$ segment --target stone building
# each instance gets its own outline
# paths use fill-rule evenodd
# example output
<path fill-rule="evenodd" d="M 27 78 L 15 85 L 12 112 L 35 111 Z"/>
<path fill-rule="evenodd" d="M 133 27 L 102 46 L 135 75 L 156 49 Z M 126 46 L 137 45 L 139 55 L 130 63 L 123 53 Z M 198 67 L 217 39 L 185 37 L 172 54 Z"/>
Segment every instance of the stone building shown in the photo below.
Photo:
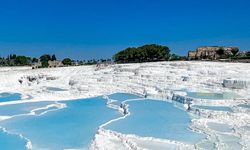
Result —
<path fill-rule="evenodd" d="M 200 60 L 204 59 L 211 60 L 216 60 L 220 58 L 221 57 L 218 53 L 219 50 L 223 49 L 224 51 L 224 55 L 228 55 L 226 56 L 232 55 L 232 49 L 237 48 L 235 47 L 230 47 L 214 46 L 203 46 L 205 47 L 200 47 L 195 50 L 197 51 L 189 51 L 188 54 L 188 59 L 191 60 Z"/>
<path fill-rule="evenodd" d="M 37 60 L 39 61 L 32 64 L 32 69 L 36 69 L 43 66 L 42 65 L 42 64 L 40 60 Z"/>
<path fill-rule="evenodd" d="M 188 51 L 188 59 L 191 60 L 195 60 L 196 58 L 196 51 Z"/>
<path fill-rule="evenodd" d="M 62 67 L 64 66 L 62 62 L 62 61 L 55 60 L 53 61 L 49 60 L 48 62 L 49 66 L 48 65 L 49 68 Z"/>

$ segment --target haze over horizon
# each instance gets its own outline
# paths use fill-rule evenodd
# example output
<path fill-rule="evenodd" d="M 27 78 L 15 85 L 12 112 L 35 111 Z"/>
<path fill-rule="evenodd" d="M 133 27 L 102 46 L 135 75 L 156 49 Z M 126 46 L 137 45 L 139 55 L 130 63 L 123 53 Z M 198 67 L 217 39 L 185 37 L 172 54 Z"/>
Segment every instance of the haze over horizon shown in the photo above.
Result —
<path fill-rule="evenodd" d="M 9 1 L 0 1 L 0 56 L 6 56 L 10 54 L 26 55 L 34 57 L 38 57 L 45 53 L 56 54 L 59 59 L 66 57 L 70 57 L 74 59 L 111 58 L 113 54 L 128 47 L 139 46 L 146 44 L 160 44 L 168 46 L 173 52 L 185 56 L 188 50 L 193 50 L 200 46 L 211 46 L 215 45 L 234 46 L 238 46 L 242 50 L 250 50 L 250 13 L 249 11 L 250 1 L 246 0 L 222 0 L 218 1 L 214 0 L 207 0 L 203 1 L 195 0 L 186 1 L 182 0 L 173 1 L 167 0 L 128 0 L 124 1 L 108 0 L 104 1 L 96 0 L 62 0 L 58 1 L 54 0 L 27 0 L 25 1 L 11 0 Z"/>

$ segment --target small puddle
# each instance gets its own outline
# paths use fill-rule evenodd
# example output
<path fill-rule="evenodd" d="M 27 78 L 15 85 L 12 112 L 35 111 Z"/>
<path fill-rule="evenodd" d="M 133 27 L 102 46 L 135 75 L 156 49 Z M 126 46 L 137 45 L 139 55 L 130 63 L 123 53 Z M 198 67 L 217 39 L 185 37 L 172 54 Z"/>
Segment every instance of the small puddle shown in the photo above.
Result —
<path fill-rule="evenodd" d="M 219 123 L 212 122 L 208 122 L 207 124 L 208 128 L 209 128 L 216 131 L 223 132 L 231 132 L 232 130 L 231 126 L 227 124 Z"/>
<path fill-rule="evenodd" d="M 234 93 L 227 93 L 229 92 L 221 93 L 212 93 L 206 92 L 208 93 L 204 92 L 187 92 L 187 96 L 192 98 L 201 99 L 217 100 L 222 100 L 231 99 L 240 98 L 240 96 Z"/>
<path fill-rule="evenodd" d="M 207 110 L 220 111 L 233 112 L 233 111 L 230 107 L 222 106 L 212 106 L 198 105 L 193 105 L 192 108 L 204 109 Z"/>
<path fill-rule="evenodd" d="M 59 91 L 57 92 L 62 91 L 68 91 L 65 89 L 54 87 L 47 87 L 46 89 L 50 91 Z"/>

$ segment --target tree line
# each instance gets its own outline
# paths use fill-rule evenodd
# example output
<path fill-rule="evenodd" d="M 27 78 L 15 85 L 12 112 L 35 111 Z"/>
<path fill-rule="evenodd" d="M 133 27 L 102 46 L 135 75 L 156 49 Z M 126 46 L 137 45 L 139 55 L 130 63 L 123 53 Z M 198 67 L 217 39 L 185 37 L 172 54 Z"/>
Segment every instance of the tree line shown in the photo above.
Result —
<path fill-rule="evenodd" d="M 219 56 L 221 59 L 225 59 L 229 58 L 234 59 L 250 59 L 250 51 L 246 51 L 245 53 L 239 53 L 239 51 L 240 51 L 238 47 L 232 47 L 231 53 L 229 53 L 222 47 L 220 47 L 219 50 L 216 51 L 216 52 Z"/>
<path fill-rule="evenodd" d="M 30 66 L 40 64 L 40 66 L 38 67 L 45 68 L 49 66 L 49 61 L 57 61 L 57 59 L 55 54 L 51 55 L 49 54 L 45 54 L 39 57 L 40 58 L 24 56 L 21 55 L 11 54 L 6 57 L 0 57 L 0 66 Z M 97 59 L 83 60 L 74 60 L 70 58 L 65 58 L 61 61 L 65 66 L 84 65 L 91 65 L 99 63 L 109 62 L 113 61 L 110 59 L 101 59 L 95 60 Z"/>
<path fill-rule="evenodd" d="M 187 57 L 177 55 L 172 53 L 171 53 L 170 49 L 166 46 L 159 45 L 155 44 L 147 44 L 149 45 L 145 45 L 138 47 L 130 47 L 123 50 L 119 52 L 113 56 L 113 60 L 111 59 L 103 59 L 95 60 L 97 59 L 83 60 L 73 60 L 70 58 L 64 58 L 62 61 L 63 65 L 67 66 L 76 65 L 91 65 L 99 63 L 111 62 L 122 63 L 134 63 L 149 62 L 162 61 L 181 60 L 185 60 L 186 58 Z M 57 59 L 55 55 L 45 54 L 41 56 L 38 58 L 19 55 L 14 54 L 10 54 L 12 55 L 8 55 L 5 59 L 4 57 L 0 57 L 0 66 L 25 66 L 30 65 L 28 66 L 34 65 L 40 63 L 41 67 L 45 68 L 49 66 L 49 61 L 56 61 Z"/>
<path fill-rule="evenodd" d="M 31 64 L 37 61 L 37 60 L 38 59 L 25 56 L 19 56 L 15 54 L 10 54 L 12 55 L 8 55 L 5 59 L 4 57 L 0 57 L 0 65 L 3 66 L 23 66 Z"/>
<path fill-rule="evenodd" d="M 186 58 L 186 57 L 175 55 L 177 54 L 172 54 L 170 50 L 167 46 L 165 46 L 154 44 L 149 44 L 151 45 L 146 45 L 139 47 L 130 47 L 123 50 L 119 52 L 113 56 L 113 60 L 118 63 L 134 63 L 149 62 L 175 60 L 185 60 Z"/>

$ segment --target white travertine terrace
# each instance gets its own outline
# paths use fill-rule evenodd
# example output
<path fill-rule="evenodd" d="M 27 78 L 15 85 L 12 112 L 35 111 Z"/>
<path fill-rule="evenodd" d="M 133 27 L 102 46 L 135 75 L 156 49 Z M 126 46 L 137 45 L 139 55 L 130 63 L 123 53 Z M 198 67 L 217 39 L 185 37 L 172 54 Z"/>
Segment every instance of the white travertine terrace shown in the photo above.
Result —
<path fill-rule="evenodd" d="M 110 130 L 99 129 L 91 145 L 90 149 L 152 149 L 152 145 L 157 149 L 193 149 L 207 147 L 203 145 L 214 145 L 216 149 L 250 149 L 250 130 L 245 129 L 250 125 L 250 111 L 244 108 L 240 108 L 236 105 L 243 104 L 250 104 L 250 64 L 244 63 L 201 62 L 181 62 L 163 62 L 135 64 L 119 64 L 96 68 L 96 66 L 85 66 L 39 69 L 32 70 L 30 67 L 8 67 L 0 68 L 0 92 L 13 92 L 22 94 L 22 101 L 6 102 L 0 103 L 0 105 L 4 105 L 12 103 L 24 103 L 29 101 L 58 100 L 65 100 L 91 97 L 118 92 L 125 92 L 139 94 L 143 94 L 147 93 L 148 97 L 159 99 L 170 99 L 174 93 L 185 93 L 185 90 L 203 92 L 232 92 L 241 96 L 241 98 L 232 100 L 207 100 L 195 99 L 192 103 L 197 104 L 220 106 L 228 106 L 232 108 L 234 112 L 224 112 L 205 110 L 200 111 L 199 117 L 192 111 L 188 113 L 193 117 L 191 127 L 194 131 L 205 133 L 208 137 L 205 141 L 192 145 L 164 139 L 158 139 L 147 137 L 141 137 L 134 135 L 124 135 Z M 215 123 L 229 126 L 233 131 L 225 133 L 213 129 L 208 125 Z M 58 91 L 48 90 L 47 87 L 57 87 L 65 90 Z"/>

